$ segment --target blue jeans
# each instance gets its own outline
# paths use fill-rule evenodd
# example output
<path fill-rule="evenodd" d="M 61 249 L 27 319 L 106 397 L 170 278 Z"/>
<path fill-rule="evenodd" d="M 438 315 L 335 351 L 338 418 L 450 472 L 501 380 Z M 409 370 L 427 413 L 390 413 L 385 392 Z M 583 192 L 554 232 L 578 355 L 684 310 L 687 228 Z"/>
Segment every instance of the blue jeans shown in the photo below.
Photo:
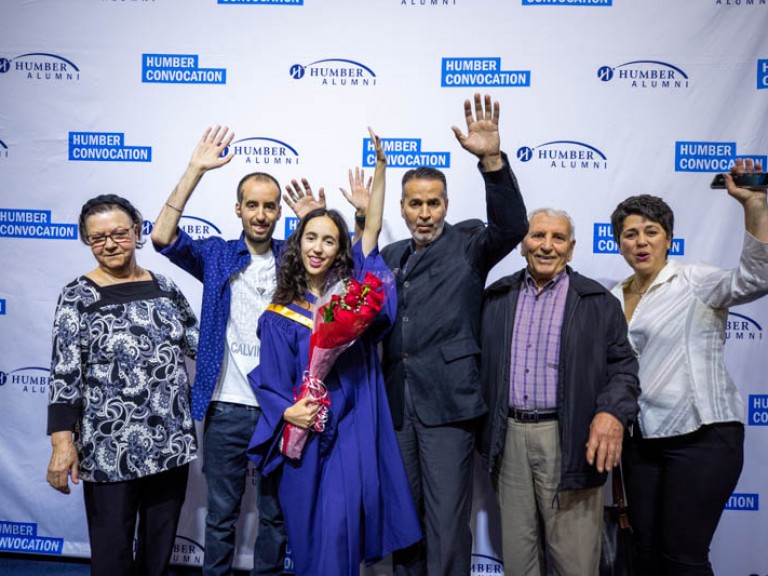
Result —
<path fill-rule="evenodd" d="M 208 576 L 222 576 L 231 574 L 236 538 L 236 525 L 240 512 L 248 465 L 246 450 L 261 414 L 261 408 L 223 402 L 211 402 L 207 412 L 204 427 L 204 462 L 203 469 L 207 483 L 207 507 L 203 575 Z M 272 474 L 268 477 L 259 479 L 257 498 L 259 525 L 254 551 L 253 575 L 280 575 L 283 571 L 286 541 L 283 517 L 277 497 L 278 474 Z"/>

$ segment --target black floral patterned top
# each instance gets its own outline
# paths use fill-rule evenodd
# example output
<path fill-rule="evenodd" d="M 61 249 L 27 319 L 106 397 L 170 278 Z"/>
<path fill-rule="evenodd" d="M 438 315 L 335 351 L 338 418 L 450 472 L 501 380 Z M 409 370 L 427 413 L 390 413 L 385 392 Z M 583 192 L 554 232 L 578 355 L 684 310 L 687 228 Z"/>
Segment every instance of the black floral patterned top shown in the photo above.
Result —
<path fill-rule="evenodd" d="M 65 286 L 58 301 L 53 330 L 53 347 L 48 414 L 48 433 L 72 429 L 79 455 L 80 477 L 85 481 L 112 482 L 129 480 L 165 471 L 190 462 L 196 458 L 197 446 L 190 410 L 190 383 L 184 356 L 194 357 L 197 349 L 198 329 L 196 317 L 185 297 L 172 281 L 159 274 L 152 274 L 152 280 L 100 287 L 83 275 Z"/>

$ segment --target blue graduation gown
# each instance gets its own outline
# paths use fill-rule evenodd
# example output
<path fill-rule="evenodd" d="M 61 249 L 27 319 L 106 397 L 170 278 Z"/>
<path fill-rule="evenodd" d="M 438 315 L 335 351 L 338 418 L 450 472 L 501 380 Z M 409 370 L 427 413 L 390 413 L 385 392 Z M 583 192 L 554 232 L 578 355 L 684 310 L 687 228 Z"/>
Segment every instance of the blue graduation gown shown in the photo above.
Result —
<path fill-rule="evenodd" d="M 385 305 L 374 323 L 357 342 L 341 354 L 324 382 L 330 394 L 330 415 L 324 433 L 311 432 L 299 461 L 284 458 L 279 452 L 278 443 L 284 427 L 283 413 L 293 402 L 294 389 L 300 384 L 308 362 L 310 329 L 278 313 L 267 311 L 259 319 L 260 365 L 248 376 L 263 412 L 249 447 L 249 455 L 264 475 L 283 467 L 278 493 L 286 522 L 286 528 L 297 575 L 358 575 L 361 559 L 369 566 L 395 550 L 406 547 L 422 539 L 421 530 L 394 431 L 376 347 L 395 317 L 397 299 L 390 273 L 376 249 L 364 259 L 358 242 L 353 249 L 356 279 L 362 280 L 368 270 L 381 277 L 388 276 Z M 291 309 L 308 318 L 312 314 L 292 304 Z"/>

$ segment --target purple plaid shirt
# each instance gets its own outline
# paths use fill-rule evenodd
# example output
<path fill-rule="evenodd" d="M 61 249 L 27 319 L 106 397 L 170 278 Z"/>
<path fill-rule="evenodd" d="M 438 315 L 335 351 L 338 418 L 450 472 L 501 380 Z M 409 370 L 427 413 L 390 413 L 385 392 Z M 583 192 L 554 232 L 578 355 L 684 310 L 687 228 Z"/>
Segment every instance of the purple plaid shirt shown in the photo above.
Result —
<path fill-rule="evenodd" d="M 533 278 L 527 269 L 519 294 L 511 344 L 511 358 L 509 400 L 510 408 L 522 410 L 551 410 L 557 407 L 558 370 L 561 332 L 569 283 L 568 275 L 565 270 L 551 280 L 539 291 Z"/>

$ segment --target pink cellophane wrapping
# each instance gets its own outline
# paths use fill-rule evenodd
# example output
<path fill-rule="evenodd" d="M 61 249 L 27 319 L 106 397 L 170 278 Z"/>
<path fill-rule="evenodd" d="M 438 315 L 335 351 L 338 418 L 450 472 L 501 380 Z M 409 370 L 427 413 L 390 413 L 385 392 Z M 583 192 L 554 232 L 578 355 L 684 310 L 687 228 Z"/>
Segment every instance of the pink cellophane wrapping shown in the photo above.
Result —
<path fill-rule="evenodd" d="M 308 369 L 304 372 L 302 384 L 295 392 L 294 397 L 296 401 L 309 397 L 320 404 L 318 415 L 312 427 L 304 430 L 287 422 L 284 428 L 280 445 L 280 450 L 287 458 L 300 459 L 311 430 L 323 432 L 329 416 L 330 401 L 327 390 L 322 380 L 330 371 L 335 361 L 342 352 L 352 345 L 371 323 L 384 304 L 384 292 L 380 278 L 368 272 L 363 283 L 353 280 L 339 281 L 323 296 L 316 301 L 315 308 L 314 325 L 310 340 L 310 357 Z M 348 310 L 334 307 L 347 299 L 350 303 L 355 302 L 354 309 Z M 329 322 L 327 315 L 333 316 Z"/>

